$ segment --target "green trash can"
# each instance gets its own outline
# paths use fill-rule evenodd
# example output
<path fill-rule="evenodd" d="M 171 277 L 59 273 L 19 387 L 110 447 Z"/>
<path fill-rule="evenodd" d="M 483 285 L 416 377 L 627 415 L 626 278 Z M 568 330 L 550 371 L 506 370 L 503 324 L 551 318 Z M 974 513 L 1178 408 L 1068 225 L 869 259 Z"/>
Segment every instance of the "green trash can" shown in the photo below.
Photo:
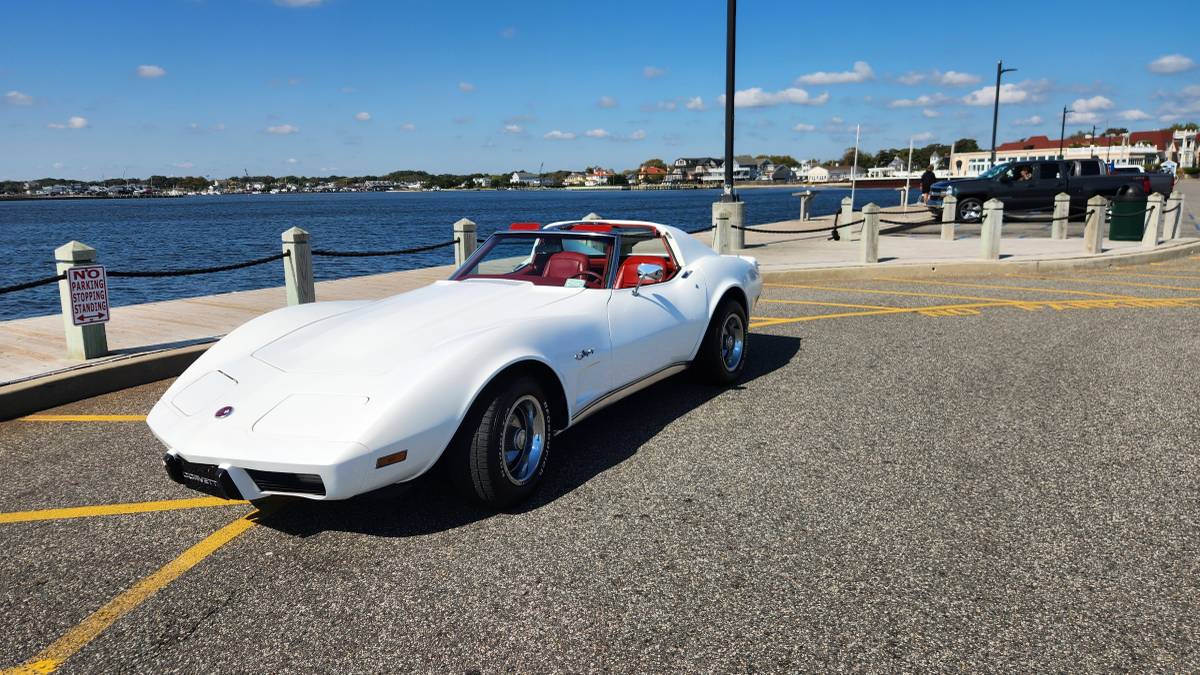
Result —
<path fill-rule="evenodd" d="M 1111 219 L 1108 238 L 1115 241 L 1138 241 L 1142 239 L 1145 227 L 1145 211 L 1147 207 L 1147 196 L 1139 187 L 1131 186 L 1121 186 L 1113 200 L 1111 211 Z"/>

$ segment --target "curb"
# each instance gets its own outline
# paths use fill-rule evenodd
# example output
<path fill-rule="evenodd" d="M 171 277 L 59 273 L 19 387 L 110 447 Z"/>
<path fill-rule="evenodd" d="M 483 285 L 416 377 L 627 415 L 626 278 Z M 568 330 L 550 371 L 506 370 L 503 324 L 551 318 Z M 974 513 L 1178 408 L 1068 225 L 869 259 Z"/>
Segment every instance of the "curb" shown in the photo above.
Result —
<path fill-rule="evenodd" d="M 970 260 L 958 262 L 941 262 L 890 264 L 875 264 L 869 267 L 858 265 L 835 268 L 825 268 L 772 270 L 764 269 L 762 273 L 765 282 L 830 281 L 845 281 L 871 279 L 882 276 L 901 279 L 925 279 L 961 276 L 996 276 L 1016 272 L 1058 273 L 1094 269 L 1105 269 L 1163 261 L 1200 253 L 1200 240 L 1177 244 L 1165 244 L 1153 250 L 1087 257 L 1078 257 L 1009 261 Z"/>
<path fill-rule="evenodd" d="M 0 387 L 0 422 L 68 403 L 176 376 L 180 374 L 215 342 L 205 342 L 184 347 L 165 350 L 68 370 Z"/>

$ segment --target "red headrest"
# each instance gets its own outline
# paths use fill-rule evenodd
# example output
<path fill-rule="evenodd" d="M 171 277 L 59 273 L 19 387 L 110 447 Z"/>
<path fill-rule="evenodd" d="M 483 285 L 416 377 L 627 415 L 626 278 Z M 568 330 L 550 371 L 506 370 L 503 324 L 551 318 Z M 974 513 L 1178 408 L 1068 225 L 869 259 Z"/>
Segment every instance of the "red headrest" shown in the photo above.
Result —
<path fill-rule="evenodd" d="M 540 224 L 535 222 L 521 222 L 517 223 L 512 223 L 509 228 L 510 230 L 519 231 L 531 231 L 540 230 L 541 228 Z"/>

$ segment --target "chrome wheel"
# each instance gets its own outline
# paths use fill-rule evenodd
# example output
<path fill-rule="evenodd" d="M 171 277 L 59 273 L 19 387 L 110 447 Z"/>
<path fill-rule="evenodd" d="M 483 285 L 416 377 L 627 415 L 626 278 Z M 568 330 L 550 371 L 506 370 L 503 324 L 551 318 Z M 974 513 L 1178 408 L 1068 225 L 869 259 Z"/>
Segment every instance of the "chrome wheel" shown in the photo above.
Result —
<path fill-rule="evenodd" d="M 546 421 L 541 402 L 533 395 L 525 395 L 518 399 L 508 410 L 503 433 L 502 446 L 506 473 L 515 484 L 522 485 L 530 481 L 536 473 L 541 461 L 546 439 Z"/>
<path fill-rule="evenodd" d="M 737 369 L 743 357 L 745 342 L 745 331 L 743 321 L 737 313 L 730 313 L 726 318 L 721 330 L 720 339 L 721 360 L 726 370 L 731 372 Z"/>
<path fill-rule="evenodd" d="M 963 202 L 959 210 L 959 220 L 969 222 L 974 222 L 982 218 L 982 205 L 978 200 L 972 199 L 968 199 Z"/>

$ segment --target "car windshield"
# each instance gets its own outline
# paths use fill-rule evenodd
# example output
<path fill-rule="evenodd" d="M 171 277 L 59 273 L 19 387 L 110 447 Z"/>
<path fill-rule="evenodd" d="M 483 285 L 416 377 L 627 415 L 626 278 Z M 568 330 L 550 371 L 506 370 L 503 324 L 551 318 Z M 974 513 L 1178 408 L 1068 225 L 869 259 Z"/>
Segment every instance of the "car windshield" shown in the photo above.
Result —
<path fill-rule="evenodd" d="M 995 166 L 980 174 L 979 178 L 991 179 L 1010 170 L 1013 164 L 1007 163 L 1003 163 Z"/>
<path fill-rule="evenodd" d="M 497 233 L 487 240 L 469 267 L 465 266 L 453 275 L 452 280 L 483 279 L 508 279 L 550 286 L 588 288 L 604 288 L 614 240 L 610 236 L 579 235 L 542 231 Z"/>

